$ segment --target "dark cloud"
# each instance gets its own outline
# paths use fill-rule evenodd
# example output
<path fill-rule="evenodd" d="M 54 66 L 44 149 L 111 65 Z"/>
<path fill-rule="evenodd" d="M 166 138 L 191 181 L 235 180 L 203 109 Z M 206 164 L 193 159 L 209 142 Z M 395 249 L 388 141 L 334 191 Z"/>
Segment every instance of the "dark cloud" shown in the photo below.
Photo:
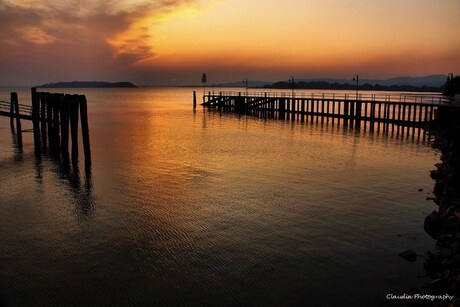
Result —
<path fill-rule="evenodd" d="M 181 5 L 194 2 L 190 0 L 128 1 L 105 0 L 105 1 L 76 0 L 72 1 L 46 0 L 39 1 L 23 0 L 10 1 L 0 0 L 0 68 L 0 85 L 51 81 L 57 78 L 69 78 L 94 79 L 98 74 L 103 78 L 118 78 L 112 74 L 130 70 L 134 63 L 150 58 L 155 54 L 149 41 L 152 37 L 145 26 L 136 36 L 125 38 L 115 44 L 114 40 L 122 33 L 129 30 L 136 21 L 144 17 L 167 12 Z"/>

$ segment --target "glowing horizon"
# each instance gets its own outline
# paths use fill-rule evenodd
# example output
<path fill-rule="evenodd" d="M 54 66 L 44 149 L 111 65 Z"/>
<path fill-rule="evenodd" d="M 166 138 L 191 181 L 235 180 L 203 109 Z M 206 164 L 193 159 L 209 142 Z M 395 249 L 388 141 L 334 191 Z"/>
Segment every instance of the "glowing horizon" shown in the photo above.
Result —
<path fill-rule="evenodd" d="M 385 1 L 334 0 L 288 1 L 198 0 L 163 0 L 63 1 L 3 0 L 0 4 L 0 23 L 5 30 L 0 34 L 0 64 L 4 69 L 0 71 L 0 85 L 79 80 L 130 81 L 141 85 L 170 84 L 172 79 L 179 84 L 198 84 L 202 72 L 207 71 L 215 83 L 245 79 L 273 81 L 295 75 L 303 78 L 316 77 L 344 77 L 358 73 L 369 78 L 384 78 L 403 75 L 417 76 L 460 72 L 460 38 L 456 30 L 460 27 L 460 2 L 453 0 L 435 2 L 427 0 Z"/>

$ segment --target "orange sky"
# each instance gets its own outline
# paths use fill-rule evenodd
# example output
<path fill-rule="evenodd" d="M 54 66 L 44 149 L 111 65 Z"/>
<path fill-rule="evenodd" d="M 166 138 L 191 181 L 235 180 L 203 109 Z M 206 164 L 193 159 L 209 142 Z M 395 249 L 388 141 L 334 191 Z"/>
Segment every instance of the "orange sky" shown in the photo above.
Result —
<path fill-rule="evenodd" d="M 382 78 L 405 75 L 416 76 L 435 74 L 460 73 L 460 17 L 460 0 L 377 0 L 373 1 L 351 0 L 161 0 L 154 1 L 142 0 L 1 0 L 0 6 L 0 85 L 29 85 L 60 81 L 84 80 L 131 81 L 140 85 L 170 85 L 199 84 L 202 72 L 207 72 L 211 83 L 234 81 L 244 79 L 274 81 L 287 79 L 291 74 L 297 78 L 326 77 L 348 78 L 357 73 L 364 78 Z"/>

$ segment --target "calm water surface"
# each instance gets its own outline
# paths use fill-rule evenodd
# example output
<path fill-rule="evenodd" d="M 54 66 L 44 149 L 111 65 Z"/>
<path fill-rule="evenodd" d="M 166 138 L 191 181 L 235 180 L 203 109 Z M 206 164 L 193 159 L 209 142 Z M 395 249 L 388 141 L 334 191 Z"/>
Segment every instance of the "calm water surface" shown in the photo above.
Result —
<path fill-rule="evenodd" d="M 377 131 L 345 129 L 336 123 L 303 123 L 253 118 L 192 109 L 192 89 L 76 89 L 55 91 L 86 94 L 88 101 L 93 167 L 85 170 L 81 148 L 79 169 L 66 169 L 46 152 L 35 156 L 32 133 L 23 132 L 23 148 L 19 149 L 11 132 L 8 119 L 0 116 L 0 298 L 7 306 L 168 305 L 214 306 L 247 305 L 257 306 L 384 305 L 387 293 L 401 294 L 425 282 L 417 275 L 424 274 L 421 262 L 408 263 L 396 255 L 404 249 L 413 249 L 420 253 L 431 248 L 434 243 L 423 230 L 424 216 L 434 208 L 434 204 L 425 200 L 434 185 L 428 173 L 440 159 L 430 145 L 428 136 Z M 30 104 L 29 89 L 1 89 L 0 100 L 9 100 L 10 90 L 18 90 L 20 103 Z M 23 121 L 23 129 L 29 129 L 31 124 Z"/>

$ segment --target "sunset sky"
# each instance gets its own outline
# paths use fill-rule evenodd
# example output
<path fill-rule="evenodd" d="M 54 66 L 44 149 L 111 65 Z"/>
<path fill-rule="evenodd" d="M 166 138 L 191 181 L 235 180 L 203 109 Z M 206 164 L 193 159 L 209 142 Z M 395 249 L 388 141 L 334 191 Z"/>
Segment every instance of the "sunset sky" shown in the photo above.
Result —
<path fill-rule="evenodd" d="M 290 75 L 299 78 L 328 77 L 337 78 L 350 78 L 357 73 L 364 78 L 385 78 L 395 76 L 420 76 L 434 74 L 460 73 L 460 0 L 283 0 L 39 0 L 0 0 L 0 86 L 17 85 L 34 85 L 50 82 L 80 80 L 131 81 L 139 85 L 178 85 L 199 84 L 203 72 L 207 72 L 210 84 L 248 79 L 270 81 L 287 80 Z"/>

